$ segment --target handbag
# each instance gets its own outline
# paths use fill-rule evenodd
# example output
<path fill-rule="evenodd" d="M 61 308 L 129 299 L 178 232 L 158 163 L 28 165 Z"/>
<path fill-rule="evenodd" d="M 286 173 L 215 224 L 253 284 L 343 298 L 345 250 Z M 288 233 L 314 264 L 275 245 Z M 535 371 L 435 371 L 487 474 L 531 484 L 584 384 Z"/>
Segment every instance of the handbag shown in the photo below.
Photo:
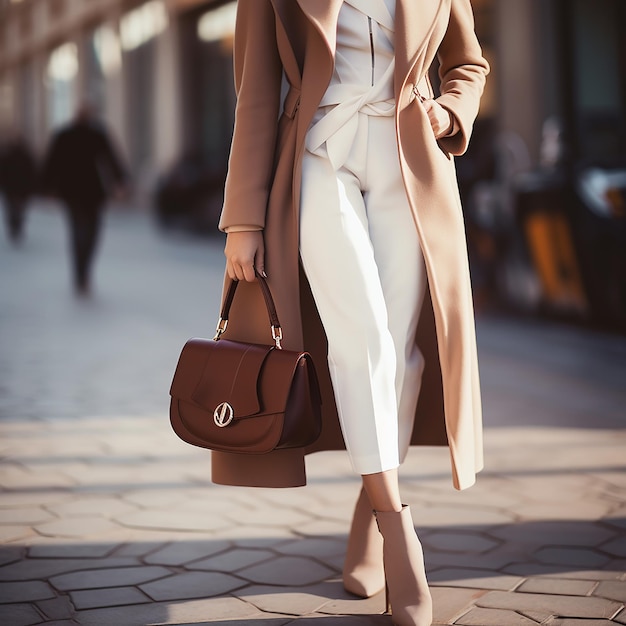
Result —
<path fill-rule="evenodd" d="M 273 345 L 248 343 L 221 338 L 228 324 L 230 308 L 236 292 L 238 281 L 231 281 L 226 293 L 214 339 L 192 338 L 184 346 L 180 355 L 171 386 L 170 419 L 174 432 L 185 442 L 212 450 L 244 454 L 264 454 L 280 449 L 305 447 L 311 444 L 319 437 L 321 430 L 321 397 L 317 376 L 311 355 L 307 352 L 286 350 L 281 347 L 282 330 L 270 290 L 264 278 L 257 273 L 257 282 L 262 291 L 269 316 Z"/>

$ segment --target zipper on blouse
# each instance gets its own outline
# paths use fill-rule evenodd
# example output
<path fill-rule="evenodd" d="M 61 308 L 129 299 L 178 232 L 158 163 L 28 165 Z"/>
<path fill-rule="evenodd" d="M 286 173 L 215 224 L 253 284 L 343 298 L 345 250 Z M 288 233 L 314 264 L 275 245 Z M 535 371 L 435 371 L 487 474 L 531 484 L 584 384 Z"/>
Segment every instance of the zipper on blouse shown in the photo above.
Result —
<path fill-rule="evenodd" d="M 375 74 L 375 58 L 374 43 L 373 32 L 372 19 L 369 15 L 368 18 L 369 34 L 371 53 L 371 85 L 374 86 Z"/>

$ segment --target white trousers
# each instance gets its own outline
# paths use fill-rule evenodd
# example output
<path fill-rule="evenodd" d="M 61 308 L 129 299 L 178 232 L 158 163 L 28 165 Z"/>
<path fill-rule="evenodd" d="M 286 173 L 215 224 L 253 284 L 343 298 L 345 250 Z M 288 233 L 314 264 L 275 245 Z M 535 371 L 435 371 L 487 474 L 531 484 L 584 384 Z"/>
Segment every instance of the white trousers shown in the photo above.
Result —
<path fill-rule="evenodd" d="M 300 228 L 300 251 L 302 263 L 328 339 L 328 362 L 344 439 L 354 470 L 360 474 L 371 474 L 398 467 L 408 451 L 423 367 L 423 358 L 415 344 L 415 333 L 426 285 L 424 262 L 414 221 L 407 198 L 399 166 L 394 118 L 369 116 L 359 113 L 358 130 L 347 161 L 335 172 L 323 146 L 313 153 L 306 150 L 303 159 Z"/>

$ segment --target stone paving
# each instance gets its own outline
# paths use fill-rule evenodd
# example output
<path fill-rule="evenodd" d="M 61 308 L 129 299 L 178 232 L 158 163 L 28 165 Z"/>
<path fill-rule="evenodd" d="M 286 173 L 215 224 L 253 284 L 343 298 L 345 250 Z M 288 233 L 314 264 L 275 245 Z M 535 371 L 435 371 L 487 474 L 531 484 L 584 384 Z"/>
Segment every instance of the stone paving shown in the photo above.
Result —
<path fill-rule="evenodd" d="M 0 314 L 0 622 L 1 626 L 58 625 L 148 626 L 162 624 L 287 625 L 392 625 L 391 617 L 383 615 L 383 596 L 361 601 L 344 592 L 340 580 L 347 530 L 358 487 L 344 453 L 321 453 L 308 458 L 309 486 L 300 489 L 274 490 L 219 487 L 211 483 L 208 454 L 178 441 L 167 423 L 167 386 L 181 345 L 189 335 L 208 334 L 214 323 L 222 260 L 220 239 L 161 238 L 148 227 L 145 217 L 110 214 L 98 271 L 95 295 L 88 301 L 74 301 L 68 286 L 62 223 L 52 210 L 38 210 L 31 215 L 28 242 L 17 251 L 0 242 Z M 413 448 L 402 472 L 403 492 L 425 549 L 437 625 L 484 626 L 593 626 L 626 623 L 626 339 L 578 329 L 496 317 L 479 319 L 479 343 L 486 422 L 486 468 L 475 487 L 460 493 L 452 489 L 446 449 Z"/>

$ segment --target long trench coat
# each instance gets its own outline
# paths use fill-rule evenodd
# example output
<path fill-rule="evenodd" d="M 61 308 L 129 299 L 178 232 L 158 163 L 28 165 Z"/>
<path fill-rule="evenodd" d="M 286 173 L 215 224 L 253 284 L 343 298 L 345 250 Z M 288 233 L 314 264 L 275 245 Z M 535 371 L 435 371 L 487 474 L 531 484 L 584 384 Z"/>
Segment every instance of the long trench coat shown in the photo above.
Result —
<path fill-rule="evenodd" d="M 394 83 L 398 152 L 403 178 L 425 259 L 429 286 L 416 338 L 426 362 L 411 443 L 449 446 L 453 481 L 457 490 L 470 486 L 483 465 L 481 407 L 473 310 L 464 225 L 452 156 L 465 152 L 489 68 L 476 38 L 470 0 L 397 0 L 395 23 L 395 68 Z M 212 481 L 222 484 L 273 487 L 297 487 L 306 483 L 304 455 L 313 451 L 344 448 L 326 358 L 326 338 L 299 261 L 298 240 L 301 169 L 305 135 L 333 73 L 337 18 L 343 0 L 239 0 L 234 45 L 235 85 L 238 101 L 220 229 L 242 226 L 264 230 L 265 267 L 283 328 L 285 348 L 312 352 L 322 387 L 323 428 L 321 438 L 309 449 L 285 450 L 254 456 L 212 452 Z M 258 285 L 246 282 L 239 287 L 225 336 L 243 341 L 272 342 L 265 307 Z M 437 140 L 417 96 L 434 97 L 427 72 L 437 56 L 441 81 L 439 103 L 452 114 L 455 134 Z"/>

